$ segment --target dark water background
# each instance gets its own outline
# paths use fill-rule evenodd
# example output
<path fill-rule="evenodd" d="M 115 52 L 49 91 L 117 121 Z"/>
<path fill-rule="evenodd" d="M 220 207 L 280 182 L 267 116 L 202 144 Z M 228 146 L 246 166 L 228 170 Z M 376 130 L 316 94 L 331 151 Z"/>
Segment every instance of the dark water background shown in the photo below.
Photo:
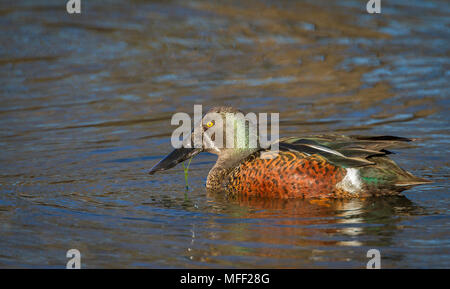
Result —
<path fill-rule="evenodd" d="M 286 267 L 303 268 L 366 267 L 366 251 L 374 247 L 381 251 L 382 267 L 450 268 L 449 193 L 449 82 L 450 6 L 448 1 L 382 1 L 382 15 L 370 15 L 365 12 L 365 1 L 96 1 L 82 0 L 82 15 L 70 15 L 65 12 L 65 1 L 1 1 L 0 9 L 0 267 L 65 268 L 66 251 L 74 247 L 82 252 L 82 268 L 148 267 L 153 268 L 203 267 L 210 268 Z M 412 147 L 398 151 L 393 157 L 403 168 L 435 182 L 406 191 L 405 198 L 339 201 L 322 204 L 305 201 L 238 201 L 207 193 L 204 187 L 206 176 L 216 157 L 203 153 L 192 162 L 189 175 L 190 191 L 185 195 L 182 166 L 148 177 L 147 170 L 170 150 L 171 116 L 176 112 L 193 113 L 193 104 L 203 104 L 205 110 L 215 105 L 231 105 L 249 112 L 280 112 L 282 136 L 322 133 L 365 134 L 386 134 L 420 138 Z"/>

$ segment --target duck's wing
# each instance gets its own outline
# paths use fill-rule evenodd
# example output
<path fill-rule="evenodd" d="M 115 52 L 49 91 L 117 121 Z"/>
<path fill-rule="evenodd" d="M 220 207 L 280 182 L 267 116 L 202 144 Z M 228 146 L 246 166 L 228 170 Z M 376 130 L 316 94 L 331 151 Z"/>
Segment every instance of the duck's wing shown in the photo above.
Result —
<path fill-rule="evenodd" d="M 279 139 L 279 146 L 280 150 L 298 151 L 309 155 L 316 154 L 321 155 L 333 164 L 344 167 L 358 167 L 376 164 L 369 158 L 375 156 L 382 156 L 391 153 L 386 149 L 391 148 L 405 146 L 411 139 L 392 136 L 350 136 L 328 135 L 318 135 L 320 136 L 302 137 L 288 137 Z"/>

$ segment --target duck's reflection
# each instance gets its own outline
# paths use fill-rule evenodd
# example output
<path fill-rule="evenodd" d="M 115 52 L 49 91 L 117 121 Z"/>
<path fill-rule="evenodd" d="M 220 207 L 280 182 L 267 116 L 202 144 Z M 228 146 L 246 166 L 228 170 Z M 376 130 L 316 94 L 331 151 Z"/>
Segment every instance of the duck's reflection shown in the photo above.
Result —
<path fill-rule="evenodd" d="M 420 213 L 421 209 L 405 197 L 374 198 L 343 200 L 308 200 L 294 199 L 290 200 L 251 198 L 245 197 L 229 198 L 222 194 L 208 194 L 211 211 L 216 217 L 209 219 L 203 227 L 192 227 L 193 237 L 186 256 L 193 261 L 228 263 L 232 267 L 237 262 L 262 258 L 271 264 L 259 264 L 263 267 L 271 266 L 284 267 L 314 267 L 323 262 L 345 262 L 352 261 L 361 266 L 365 265 L 367 248 L 379 248 L 395 244 L 395 235 L 402 230 L 402 226 L 398 224 L 402 217 Z M 240 266 L 258 266 L 255 262 Z M 337 247 L 345 247 L 349 249 L 336 250 Z"/>
<path fill-rule="evenodd" d="M 243 220 L 235 224 L 239 227 L 239 235 L 243 233 L 242 226 L 248 225 L 248 234 L 251 238 L 268 243 L 290 243 L 294 241 L 298 244 L 309 244 L 313 243 L 326 245 L 359 246 L 364 242 L 357 237 L 361 235 L 375 235 L 382 230 L 384 235 L 383 242 L 389 242 L 389 236 L 386 232 L 386 227 L 395 227 L 400 215 L 408 215 L 418 210 L 417 206 L 405 197 L 394 197 L 339 200 L 311 200 L 293 199 L 289 200 L 252 198 L 243 196 L 232 198 L 212 194 L 208 196 L 220 202 L 226 201 L 230 205 L 226 207 L 227 213 Z M 396 230 L 387 230 L 392 233 Z"/>

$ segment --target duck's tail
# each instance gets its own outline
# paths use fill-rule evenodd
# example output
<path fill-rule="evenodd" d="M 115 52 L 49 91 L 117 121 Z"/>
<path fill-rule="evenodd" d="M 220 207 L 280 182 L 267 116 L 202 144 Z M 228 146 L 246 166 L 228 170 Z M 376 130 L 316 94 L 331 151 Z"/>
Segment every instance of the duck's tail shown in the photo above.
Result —
<path fill-rule="evenodd" d="M 361 168 L 360 173 L 362 179 L 368 190 L 373 191 L 381 191 L 387 193 L 390 191 L 394 193 L 403 191 L 417 185 L 432 183 L 429 180 L 415 176 L 409 172 L 401 168 L 392 160 L 385 156 L 375 156 L 369 158 L 369 160 L 375 162 L 375 165 Z"/>
<path fill-rule="evenodd" d="M 414 176 L 409 180 L 403 181 L 396 183 L 395 182 L 395 186 L 400 187 L 408 187 L 406 188 L 412 187 L 418 185 L 420 185 L 432 183 L 432 181 L 422 178 Z"/>

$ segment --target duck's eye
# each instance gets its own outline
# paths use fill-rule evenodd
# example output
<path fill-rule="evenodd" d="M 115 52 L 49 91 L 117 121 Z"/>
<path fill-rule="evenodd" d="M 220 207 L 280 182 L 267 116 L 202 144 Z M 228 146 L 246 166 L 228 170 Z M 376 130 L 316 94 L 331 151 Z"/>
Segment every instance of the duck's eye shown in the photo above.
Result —
<path fill-rule="evenodd" d="M 206 122 L 206 126 L 209 128 L 213 126 L 215 124 L 211 121 L 210 120 L 207 124 Z"/>

